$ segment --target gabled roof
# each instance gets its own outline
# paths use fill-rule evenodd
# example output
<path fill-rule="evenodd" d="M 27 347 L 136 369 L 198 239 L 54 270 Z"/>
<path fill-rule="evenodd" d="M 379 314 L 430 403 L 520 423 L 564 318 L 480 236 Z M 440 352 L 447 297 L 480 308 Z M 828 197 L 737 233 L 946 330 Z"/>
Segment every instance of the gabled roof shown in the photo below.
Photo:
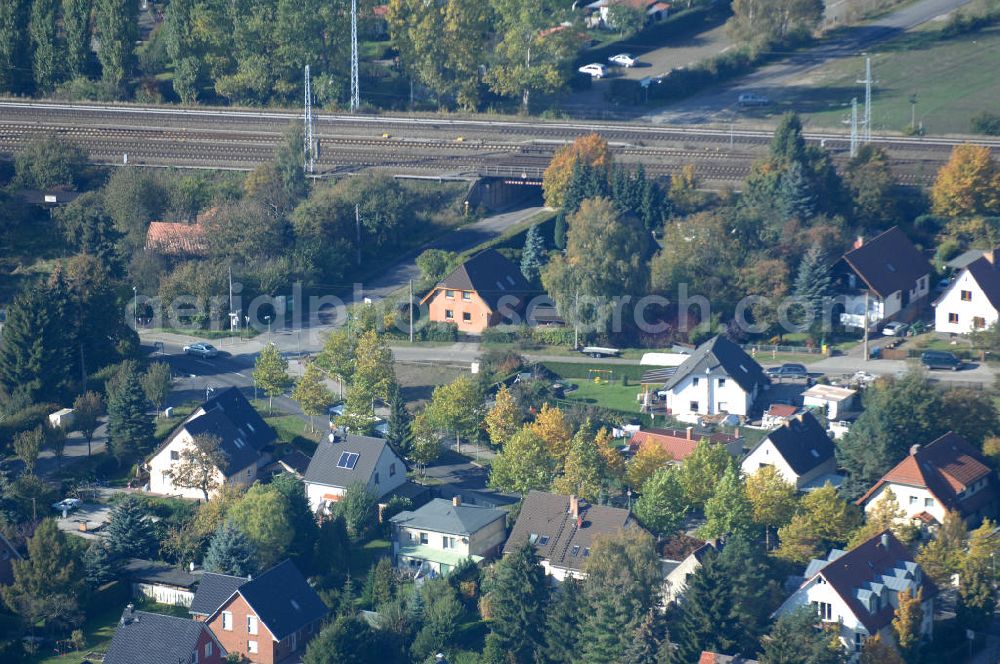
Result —
<path fill-rule="evenodd" d="M 155 456 L 171 443 L 181 431 L 186 431 L 192 437 L 202 434 L 217 436 L 221 442 L 220 447 L 227 457 L 227 467 L 221 469 L 225 475 L 229 476 L 257 462 L 263 449 L 277 438 L 275 433 L 237 388 L 231 387 L 221 391 L 205 402 L 188 417 L 157 449 L 151 456 Z"/>
<path fill-rule="evenodd" d="M 204 226 L 198 224 L 154 221 L 149 223 L 145 246 L 146 250 L 173 256 L 202 256 L 208 253 L 208 245 Z"/>
<path fill-rule="evenodd" d="M 652 428 L 635 432 L 629 440 L 629 447 L 631 452 L 637 452 L 642 445 L 648 442 L 660 445 L 663 450 L 669 453 L 674 461 L 681 462 L 693 453 L 699 441 L 706 438 L 712 442 L 727 445 L 737 439 L 733 435 L 720 432 L 708 434 L 685 430 Z"/>
<path fill-rule="evenodd" d="M 304 482 L 339 488 L 346 488 L 354 483 L 368 484 L 372 478 L 379 458 L 386 448 L 395 455 L 385 439 L 374 437 L 349 434 L 345 437 L 340 437 L 333 443 L 324 440 L 318 446 L 305 472 Z M 352 459 L 345 459 L 348 463 L 341 463 L 344 453 L 359 455 Z"/>
<path fill-rule="evenodd" d="M 910 551 L 887 529 L 847 552 L 833 550 L 828 561 L 812 561 L 804 585 L 810 583 L 819 574 L 835 590 L 855 616 L 865 627 L 869 634 L 874 634 L 892 621 L 894 607 L 888 602 L 884 602 L 880 611 L 872 614 L 861 600 L 884 586 L 897 592 L 913 587 L 923 587 L 923 599 L 928 599 L 936 594 L 937 590 L 932 581 L 921 573 Z"/>
<path fill-rule="evenodd" d="M 328 608 L 291 561 L 286 560 L 254 579 L 246 582 L 238 588 L 239 593 L 271 633 L 275 640 L 281 640 L 310 623 L 323 619 L 328 614 Z"/>
<path fill-rule="evenodd" d="M 910 289 L 918 279 L 932 272 L 931 265 L 924 256 L 898 227 L 895 226 L 844 255 L 842 259 L 872 291 L 884 298 L 895 292 Z"/>
<path fill-rule="evenodd" d="M 206 572 L 202 576 L 188 612 L 194 615 L 205 616 L 212 615 L 225 602 L 236 593 L 240 586 L 248 581 L 248 577 L 242 577 Z"/>
<path fill-rule="evenodd" d="M 164 562 L 133 558 L 124 565 L 123 570 L 129 579 L 135 582 L 153 583 L 189 589 L 193 589 L 198 583 L 200 577 L 192 574 L 181 568 Z"/>
<path fill-rule="evenodd" d="M 664 389 L 670 390 L 688 376 L 694 374 L 702 374 L 720 368 L 746 392 L 752 392 L 756 386 L 767 385 L 770 381 L 759 364 L 736 344 L 720 335 L 703 343 L 679 366 L 674 374 L 664 385 Z"/>
<path fill-rule="evenodd" d="M 389 521 L 400 526 L 449 534 L 471 536 L 490 524 L 506 517 L 506 511 L 481 506 L 460 504 L 455 506 L 451 500 L 438 498 L 431 501 L 414 511 L 404 511 L 392 517 Z"/>
<path fill-rule="evenodd" d="M 103 660 L 104 664 L 136 664 L 190 662 L 194 653 L 198 650 L 199 641 L 206 633 L 225 659 L 225 652 L 206 624 L 185 618 L 133 610 L 130 605 L 124 612 Z"/>
<path fill-rule="evenodd" d="M 571 496 L 554 494 L 531 490 L 524 499 L 519 516 L 504 547 L 504 554 L 512 551 L 526 541 L 533 543 L 539 555 L 552 566 L 582 571 L 589 556 L 590 547 L 598 536 L 614 536 L 626 527 L 636 527 L 629 511 L 624 509 L 590 504 L 581 499 L 578 503 L 578 519 L 571 512 Z"/>
<path fill-rule="evenodd" d="M 791 418 L 798 411 L 798 407 L 787 404 L 779 404 L 775 403 L 770 405 L 766 413 L 769 416 L 776 418 Z"/>
<path fill-rule="evenodd" d="M 970 264 L 965 269 L 980 287 L 984 293 L 991 306 L 995 309 L 1000 310 L 1000 271 L 987 257 L 982 257 Z M 957 281 L 957 280 L 949 286 L 949 290 Z"/>
<path fill-rule="evenodd" d="M 800 476 L 833 458 L 835 453 L 835 446 L 822 426 L 809 411 L 787 421 L 783 425 L 772 431 L 756 445 L 750 453 L 751 454 L 768 440 L 796 474 Z"/>
<path fill-rule="evenodd" d="M 488 249 L 471 258 L 447 275 L 424 299 L 425 301 L 438 290 L 443 289 L 467 291 L 475 291 L 488 307 L 493 311 L 497 311 L 501 297 L 512 295 L 522 297 L 533 290 L 517 266 L 494 249 Z"/>
<path fill-rule="evenodd" d="M 910 454 L 887 473 L 856 502 L 863 505 L 879 488 L 888 483 L 902 484 L 926 489 L 948 509 L 968 513 L 969 507 L 958 495 L 976 482 L 990 476 L 991 472 L 980 453 L 959 435 L 950 432 L 928 444 L 915 447 Z M 979 494 L 992 495 L 995 489 L 992 483 L 976 494 L 975 498 L 980 501 Z"/>

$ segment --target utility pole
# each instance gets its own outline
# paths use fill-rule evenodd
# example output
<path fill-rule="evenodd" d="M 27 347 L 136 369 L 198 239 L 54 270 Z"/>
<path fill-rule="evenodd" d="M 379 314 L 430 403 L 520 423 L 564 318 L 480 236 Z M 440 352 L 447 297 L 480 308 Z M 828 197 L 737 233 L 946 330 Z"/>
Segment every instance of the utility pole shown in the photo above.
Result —
<path fill-rule="evenodd" d="M 869 305 L 869 292 L 866 288 L 865 294 L 864 317 L 863 321 L 864 335 L 863 347 L 864 357 L 864 362 L 868 363 L 869 359 L 869 315 L 868 311 Z"/>
<path fill-rule="evenodd" d="M 409 281 L 409 340 L 411 344 L 414 342 L 414 320 L 413 309 L 414 305 L 413 298 L 413 281 L 411 278 Z"/>
<path fill-rule="evenodd" d="M 850 141 L 850 156 L 853 158 L 857 156 L 859 139 L 858 132 L 858 103 L 856 97 L 852 99 L 851 117 L 850 124 L 851 128 Z"/>
<path fill-rule="evenodd" d="M 911 123 L 910 127 L 911 133 L 915 133 L 916 131 L 915 111 L 917 103 L 918 98 L 916 92 L 910 96 L 909 101 L 911 108 Z"/>
<path fill-rule="evenodd" d="M 358 73 L 358 57 L 357 34 L 357 0 L 352 0 L 351 5 L 351 93 L 350 110 L 355 113 L 360 105 L 360 99 Z"/>
<path fill-rule="evenodd" d="M 361 261 L 361 238 L 360 215 L 360 211 L 359 204 L 356 204 L 355 213 L 356 211 L 356 262 L 360 267 Z"/>
<path fill-rule="evenodd" d="M 306 64 L 304 70 L 304 165 L 310 174 L 314 172 L 313 127 L 313 118 L 311 100 L 311 84 L 310 65 Z"/>
<path fill-rule="evenodd" d="M 578 286 L 575 292 L 574 311 L 574 350 L 579 349 L 578 334 L 579 303 L 579 291 Z"/>
<path fill-rule="evenodd" d="M 872 102 L 871 97 L 872 91 L 872 87 L 875 82 L 872 77 L 871 57 L 866 55 L 866 72 L 865 79 L 856 82 L 865 84 L 864 125 L 864 143 L 868 144 L 871 140 L 871 108 Z"/>

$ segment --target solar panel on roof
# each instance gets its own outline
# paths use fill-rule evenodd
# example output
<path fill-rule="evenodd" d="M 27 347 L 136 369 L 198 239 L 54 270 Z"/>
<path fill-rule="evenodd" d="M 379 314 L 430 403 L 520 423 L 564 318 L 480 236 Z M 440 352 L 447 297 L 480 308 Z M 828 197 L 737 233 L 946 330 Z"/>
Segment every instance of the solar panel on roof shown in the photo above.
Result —
<path fill-rule="evenodd" d="M 344 467 L 352 471 L 355 467 L 359 458 L 359 453 L 349 453 Z"/>
<path fill-rule="evenodd" d="M 351 453 L 344 451 L 341 455 L 337 463 L 337 468 L 348 468 L 347 463 Z"/>

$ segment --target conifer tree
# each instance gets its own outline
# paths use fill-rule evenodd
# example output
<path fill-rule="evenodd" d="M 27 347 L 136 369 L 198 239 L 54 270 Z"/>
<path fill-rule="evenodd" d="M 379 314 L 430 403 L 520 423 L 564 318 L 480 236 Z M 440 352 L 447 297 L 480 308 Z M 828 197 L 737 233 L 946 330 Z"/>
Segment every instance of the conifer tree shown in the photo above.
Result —
<path fill-rule="evenodd" d="M 580 581 L 573 577 L 567 577 L 554 593 L 547 608 L 544 635 L 544 660 L 556 664 L 576 661 L 579 654 L 581 629 L 582 625 L 581 614 L 584 606 L 582 597 Z"/>
<path fill-rule="evenodd" d="M 225 523 L 217 529 L 210 542 L 204 561 L 205 571 L 235 576 L 247 576 L 255 574 L 258 570 L 256 562 L 257 556 L 256 547 L 241 529 L 229 523 Z"/>
<path fill-rule="evenodd" d="M 530 663 L 532 654 L 544 646 L 543 631 L 545 623 L 545 608 L 548 598 L 548 582 L 533 546 L 526 541 L 504 557 L 496 564 L 493 578 L 488 591 L 490 599 L 492 628 L 503 648 L 510 654 L 514 663 Z"/>
<path fill-rule="evenodd" d="M 778 618 L 769 635 L 763 639 L 763 651 L 760 657 L 761 664 L 844 664 L 846 658 L 838 637 L 823 629 L 816 629 L 816 612 L 809 607 L 802 607 Z"/>
<path fill-rule="evenodd" d="M 559 211 L 559 212 L 556 218 L 554 230 L 554 244 L 557 249 L 561 250 L 565 250 L 566 246 L 568 225 L 565 208 Z"/>
<path fill-rule="evenodd" d="M 126 493 L 111 511 L 106 530 L 106 537 L 110 553 L 115 559 L 136 558 L 145 558 L 151 554 L 156 541 L 145 502 L 136 495 Z"/>
<path fill-rule="evenodd" d="M 793 161 L 781 175 L 778 190 L 778 204 L 782 212 L 788 217 L 804 221 L 810 220 L 816 214 L 816 198 L 812 190 L 812 185 L 808 178 L 801 162 Z"/>
<path fill-rule="evenodd" d="M 0 345 L 0 386 L 10 394 L 23 396 L 33 402 L 44 400 L 58 401 L 68 394 L 75 370 L 68 357 L 68 350 L 72 349 L 72 333 L 74 327 L 66 312 L 56 305 L 63 300 L 57 292 L 35 286 L 25 288 L 9 305 Z"/>
<path fill-rule="evenodd" d="M 521 257 L 520 269 L 523 275 L 528 282 L 534 284 L 538 282 L 541 270 L 544 265 L 545 251 L 544 241 L 539 230 L 539 226 L 536 224 L 530 227 L 525 237 L 525 241 Z"/>
<path fill-rule="evenodd" d="M 388 428 L 386 435 L 386 439 L 399 453 L 405 457 L 409 456 L 413 445 L 413 437 L 411 428 L 412 416 L 406 406 L 406 402 L 402 395 L 401 389 L 397 383 L 390 394 L 388 402 L 389 407 Z"/>
<path fill-rule="evenodd" d="M 109 552 L 107 544 L 100 540 L 94 540 L 85 552 L 82 561 L 85 578 L 90 585 L 95 588 L 116 578 L 120 568 L 120 561 L 113 558 Z"/>
<path fill-rule="evenodd" d="M 805 157 L 805 143 L 802 133 L 802 127 L 800 119 L 797 114 L 790 112 L 783 115 L 773 136 L 770 148 L 771 156 L 788 164 L 795 162 L 802 162 Z"/>
<path fill-rule="evenodd" d="M 808 251 L 800 263 L 794 286 L 794 294 L 808 307 L 813 321 L 818 322 L 822 320 L 824 303 L 832 291 L 832 284 L 829 266 L 821 246 L 815 243 Z"/>
<path fill-rule="evenodd" d="M 287 550 L 288 555 L 303 569 L 310 569 L 312 556 L 319 533 L 315 517 L 311 508 L 303 481 L 291 473 L 282 473 L 272 478 L 271 487 L 281 494 L 285 502 L 284 511 L 292 527 L 293 535 Z"/>
<path fill-rule="evenodd" d="M 83 614 L 80 608 L 80 598 L 83 588 L 83 571 L 73 549 L 69 544 L 64 533 L 59 530 L 54 520 L 46 519 L 41 522 L 27 543 L 27 556 L 12 562 L 13 574 L 13 584 L 1 588 L 4 602 L 20 616 L 27 625 L 33 627 L 40 622 L 56 629 L 79 625 L 82 621 Z"/>
<path fill-rule="evenodd" d="M 133 360 L 123 362 L 109 388 L 107 405 L 109 445 L 112 453 L 120 463 L 132 458 L 149 449 L 154 431 L 151 417 L 147 413 L 147 403 L 142 389 L 141 376 L 137 365 Z"/>
<path fill-rule="evenodd" d="M 663 615 L 658 608 L 652 608 L 646 614 L 636 629 L 631 642 L 626 649 L 620 661 L 624 664 L 658 664 L 659 652 L 662 648 L 670 648 L 669 641 L 666 635 L 666 629 L 663 623 Z"/>

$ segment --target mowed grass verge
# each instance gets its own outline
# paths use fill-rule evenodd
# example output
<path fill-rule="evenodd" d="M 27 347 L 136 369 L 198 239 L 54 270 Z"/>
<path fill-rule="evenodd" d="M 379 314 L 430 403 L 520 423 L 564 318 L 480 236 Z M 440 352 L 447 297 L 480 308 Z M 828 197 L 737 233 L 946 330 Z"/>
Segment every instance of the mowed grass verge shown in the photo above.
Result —
<path fill-rule="evenodd" d="M 924 27 L 886 42 L 872 54 L 873 77 L 877 82 L 873 90 L 873 132 L 904 131 L 911 122 L 911 96 L 916 94 L 916 120 L 928 135 L 971 133 L 970 118 L 983 111 L 996 111 L 1000 92 L 1000 78 L 996 72 L 1000 57 L 1000 25 L 943 40 L 940 32 L 943 22 L 932 22 Z M 859 55 L 827 65 L 810 74 L 810 82 L 783 101 L 781 110 L 796 110 L 814 126 L 844 128 L 843 121 L 849 117 L 851 97 L 856 97 L 863 104 L 864 87 L 856 82 L 864 78 L 865 58 Z"/>

